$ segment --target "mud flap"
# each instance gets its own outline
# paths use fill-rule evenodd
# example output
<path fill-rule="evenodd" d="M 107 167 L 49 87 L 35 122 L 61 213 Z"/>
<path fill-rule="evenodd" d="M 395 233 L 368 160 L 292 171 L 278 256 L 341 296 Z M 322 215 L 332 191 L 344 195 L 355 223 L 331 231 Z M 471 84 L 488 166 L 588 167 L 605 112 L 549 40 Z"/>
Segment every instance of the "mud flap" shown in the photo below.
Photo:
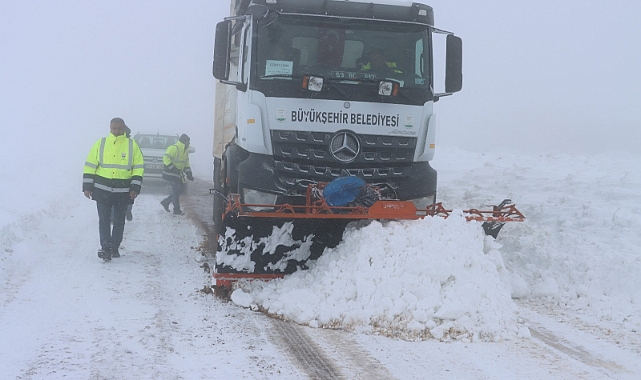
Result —
<path fill-rule="evenodd" d="M 340 243 L 344 229 L 351 220 L 347 219 L 304 219 L 270 218 L 239 216 L 233 213 L 228 213 L 223 221 L 222 228 L 218 237 L 218 246 L 216 256 L 216 273 L 289 274 L 301 269 L 307 269 L 307 261 L 318 259 L 326 248 L 333 248 Z"/>

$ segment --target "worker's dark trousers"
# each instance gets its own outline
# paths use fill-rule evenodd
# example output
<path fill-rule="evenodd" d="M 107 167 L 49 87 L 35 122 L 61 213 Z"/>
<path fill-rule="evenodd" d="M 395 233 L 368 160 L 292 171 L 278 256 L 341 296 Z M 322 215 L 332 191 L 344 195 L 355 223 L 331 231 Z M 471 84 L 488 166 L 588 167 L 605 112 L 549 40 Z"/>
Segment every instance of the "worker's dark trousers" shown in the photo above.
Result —
<path fill-rule="evenodd" d="M 96 202 L 98 211 L 99 221 L 99 226 L 100 242 L 102 249 L 119 248 L 121 241 L 122 243 L 125 222 L 125 218 L 128 205 L 126 203 Z M 111 218 L 112 208 L 114 213 L 113 224 L 113 230 L 111 226 Z"/>
<path fill-rule="evenodd" d="M 173 211 L 176 213 L 181 211 L 180 202 L 180 195 L 184 192 L 185 184 L 181 181 L 170 181 L 172 187 L 172 191 L 170 195 L 165 198 L 161 203 L 168 204 L 173 203 L 174 207 Z"/>

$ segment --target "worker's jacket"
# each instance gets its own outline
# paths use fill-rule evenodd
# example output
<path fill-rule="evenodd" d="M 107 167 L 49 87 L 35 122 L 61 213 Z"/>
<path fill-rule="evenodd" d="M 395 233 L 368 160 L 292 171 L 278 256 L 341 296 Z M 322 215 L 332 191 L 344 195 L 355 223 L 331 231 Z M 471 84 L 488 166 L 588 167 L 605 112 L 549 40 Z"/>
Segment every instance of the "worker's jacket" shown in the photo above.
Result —
<path fill-rule="evenodd" d="M 144 162 L 141 150 L 134 140 L 123 135 L 115 136 L 110 133 L 107 137 L 100 139 L 92 147 L 84 166 L 83 177 L 83 191 L 92 191 L 92 199 L 99 202 L 110 202 L 130 204 L 134 202 L 130 197 L 130 191 L 140 192 L 141 188 L 144 169 Z"/>
<path fill-rule="evenodd" d="M 189 160 L 189 155 L 188 148 L 180 141 L 175 144 L 168 147 L 163 158 L 163 162 L 164 166 L 162 178 L 169 181 L 182 182 L 186 182 L 185 175 L 191 177 L 192 175 Z"/>

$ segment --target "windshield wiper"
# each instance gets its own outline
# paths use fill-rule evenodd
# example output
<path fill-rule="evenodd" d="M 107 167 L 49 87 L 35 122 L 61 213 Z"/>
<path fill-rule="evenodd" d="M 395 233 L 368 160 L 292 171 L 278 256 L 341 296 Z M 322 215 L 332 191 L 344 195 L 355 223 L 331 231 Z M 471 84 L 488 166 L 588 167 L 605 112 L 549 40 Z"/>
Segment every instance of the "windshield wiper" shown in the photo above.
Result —
<path fill-rule="evenodd" d="M 339 86 L 336 85 L 342 82 L 342 78 L 341 81 L 335 80 L 338 78 L 325 78 L 325 83 L 333 89 L 340 93 L 341 96 L 346 99 L 349 99 L 350 97 L 349 93 L 345 91 Z"/>

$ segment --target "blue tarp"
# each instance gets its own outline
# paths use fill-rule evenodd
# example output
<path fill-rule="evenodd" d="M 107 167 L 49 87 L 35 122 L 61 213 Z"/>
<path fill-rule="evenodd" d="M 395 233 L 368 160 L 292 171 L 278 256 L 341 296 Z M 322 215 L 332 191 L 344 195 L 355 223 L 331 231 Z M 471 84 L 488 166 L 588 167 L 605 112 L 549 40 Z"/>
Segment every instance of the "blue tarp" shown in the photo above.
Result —
<path fill-rule="evenodd" d="M 339 207 L 343 206 L 347 206 L 354 202 L 358 198 L 366 191 L 366 182 L 361 178 L 353 176 L 347 176 L 338 178 L 332 181 L 324 188 L 323 193 L 326 203 L 330 206 L 335 206 Z"/>

